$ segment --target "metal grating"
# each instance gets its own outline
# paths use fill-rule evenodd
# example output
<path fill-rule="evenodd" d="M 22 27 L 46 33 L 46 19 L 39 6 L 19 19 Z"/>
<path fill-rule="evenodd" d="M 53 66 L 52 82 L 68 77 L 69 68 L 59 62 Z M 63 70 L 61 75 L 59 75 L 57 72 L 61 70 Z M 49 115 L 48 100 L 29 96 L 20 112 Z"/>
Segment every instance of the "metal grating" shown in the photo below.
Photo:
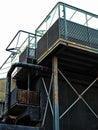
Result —
<path fill-rule="evenodd" d="M 59 38 L 64 38 L 62 39 L 68 40 L 72 42 L 75 42 L 77 44 L 81 44 L 85 46 L 91 47 L 91 49 L 98 49 L 98 30 L 96 30 L 92 28 L 87 27 L 83 25 L 81 25 L 77 23 L 66 20 L 59 18 L 61 19 L 58 19 L 46 33 L 43 37 L 39 40 L 38 45 L 36 52 L 36 57 L 38 58 L 46 52 Z"/>

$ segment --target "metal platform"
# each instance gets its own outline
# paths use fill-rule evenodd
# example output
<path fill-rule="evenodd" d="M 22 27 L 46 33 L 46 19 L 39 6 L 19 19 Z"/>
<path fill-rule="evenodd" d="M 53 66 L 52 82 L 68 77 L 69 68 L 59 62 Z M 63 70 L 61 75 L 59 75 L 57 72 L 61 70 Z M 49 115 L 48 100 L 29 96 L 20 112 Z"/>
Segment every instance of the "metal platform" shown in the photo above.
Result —
<path fill-rule="evenodd" d="M 78 43 L 80 47 L 81 46 L 83 45 L 86 49 L 87 47 L 93 50 L 97 51 L 98 47 L 98 37 L 97 39 L 98 34 L 98 30 L 81 25 L 74 22 L 65 20 L 66 19 L 59 18 L 49 29 L 38 42 L 37 45 L 38 43 L 37 47 L 36 54 L 37 59 L 50 48 L 51 48 L 51 47 L 57 40 L 62 39 L 66 40 L 67 41 L 76 43 L 77 47 L 78 45 Z M 66 30 L 67 32 L 64 31 Z"/>
<path fill-rule="evenodd" d="M 35 127 L 25 126 L 13 125 L 9 124 L 11 125 L 7 124 L 0 124 L 0 130 L 44 130 L 44 128 L 39 127 Z"/>
<path fill-rule="evenodd" d="M 44 53 L 43 54 L 38 60 L 39 65 L 40 64 L 44 64 L 42 65 L 46 64 L 46 66 L 50 66 L 51 67 L 52 58 L 54 55 L 58 57 L 59 61 L 59 66 L 68 71 L 71 71 L 75 73 L 75 72 L 83 74 L 92 74 L 97 75 L 97 71 L 95 70 L 97 70 L 98 60 L 97 61 L 98 57 L 98 52 L 89 47 L 79 44 L 77 44 L 74 42 L 67 41 L 62 39 L 60 39 L 56 42 Z"/>

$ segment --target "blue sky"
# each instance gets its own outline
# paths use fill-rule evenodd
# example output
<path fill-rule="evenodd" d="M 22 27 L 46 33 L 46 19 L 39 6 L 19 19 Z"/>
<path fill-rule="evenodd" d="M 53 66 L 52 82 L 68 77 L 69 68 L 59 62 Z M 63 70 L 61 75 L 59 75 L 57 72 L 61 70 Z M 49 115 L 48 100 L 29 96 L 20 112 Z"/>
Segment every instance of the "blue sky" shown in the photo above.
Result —
<path fill-rule="evenodd" d="M 55 4 L 60 1 L 57 0 L 1 0 L 0 3 L 0 66 L 1 66 L 3 62 L 4 62 L 8 55 L 8 52 L 5 51 L 5 49 L 14 36 L 17 32 L 17 31 L 21 29 L 24 30 L 31 32 L 35 32 L 34 31 L 42 21 L 45 17 L 51 10 L 55 5 Z M 98 9 L 97 0 L 60 0 L 63 2 L 72 5 L 90 12 L 94 13 L 98 15 Z"/>

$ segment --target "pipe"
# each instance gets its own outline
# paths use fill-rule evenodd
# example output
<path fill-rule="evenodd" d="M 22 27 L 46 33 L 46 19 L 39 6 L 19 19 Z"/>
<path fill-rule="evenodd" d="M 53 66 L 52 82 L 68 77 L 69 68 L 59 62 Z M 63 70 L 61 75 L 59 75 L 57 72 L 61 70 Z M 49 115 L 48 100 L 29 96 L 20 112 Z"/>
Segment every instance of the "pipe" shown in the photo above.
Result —
<path fill-rule="evenodd" d="M 7 74 L 6 88 L 6 93 L 5 102 L 4 111 L 3 118 L 3 122 L 6 122 L 7 120 L 7 118 L 9 114 L 10 102 L 10 91 L 11 79 L 11 75 L 15 68 L 17 67 L 21 67 L 29 69 L 30 68 L 35 70 L 48 71 L 48 69 L 49 68 L 38 65 L 26 63 L 18 62 L 19 63 L 14 63 L 9 70 Z"/>

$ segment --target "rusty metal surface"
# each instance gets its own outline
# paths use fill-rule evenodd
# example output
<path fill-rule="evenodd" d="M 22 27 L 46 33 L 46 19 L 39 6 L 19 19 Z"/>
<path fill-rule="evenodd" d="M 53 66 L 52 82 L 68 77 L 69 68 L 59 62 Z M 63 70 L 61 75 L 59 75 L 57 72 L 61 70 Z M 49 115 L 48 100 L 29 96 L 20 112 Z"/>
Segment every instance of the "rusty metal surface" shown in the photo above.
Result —
<path fill-rule="evenodd" d="M 39 106 L 40 100 L 40 98 L 39 100 L 40 96 L 39 92 L 31 91 L 29 91 L 29 94 L 27 90 L 19 89 L 15 88 L 11 93 L 11 106 L 17 103 L 22 104 L 26 104 L 30 105 L 28 104 L 32 105 Z M 27 102 L 28 97 L 29 95 L 29 102 Z"/>
<path fill-rule="evenodd" d="M 27 102 L 27 91 L 26 90 L 22 90 L 18 89 L 17 98 L 18 103 L 22 103 L 26 104 Z"/>
<path fill-rule="evenodd" d="M 40 96 L 39 92 L 30 91 L 29 94 L 29 104 L 37 106 L 39 106 L 40 102 Z"/>
<path fill-rule="evenodd" d="M 53 79 L 53 104 L 54 118 L 54 130 L 59 130 L 60 129 L 59 126 L 59 104 L 58 91 L 59 91 L 58 84 L 58 59 L 55 55 L 52 60 L 52 65 Z"/>
<path fill-rule="evenodd" d="M 24 113 L 24 112 L 28 106 L 38 106 L 39 108 L 40 104 L 40 96 L 39 92 L 31 91 L 28 93 L 27 90 L 18 89 L 14 89 L 11 93 L 11 98 L 10 111 L 10 115 L 16 115 Z M 28 97 L 29 95 L 29 102 L 27 101 Z"/>

